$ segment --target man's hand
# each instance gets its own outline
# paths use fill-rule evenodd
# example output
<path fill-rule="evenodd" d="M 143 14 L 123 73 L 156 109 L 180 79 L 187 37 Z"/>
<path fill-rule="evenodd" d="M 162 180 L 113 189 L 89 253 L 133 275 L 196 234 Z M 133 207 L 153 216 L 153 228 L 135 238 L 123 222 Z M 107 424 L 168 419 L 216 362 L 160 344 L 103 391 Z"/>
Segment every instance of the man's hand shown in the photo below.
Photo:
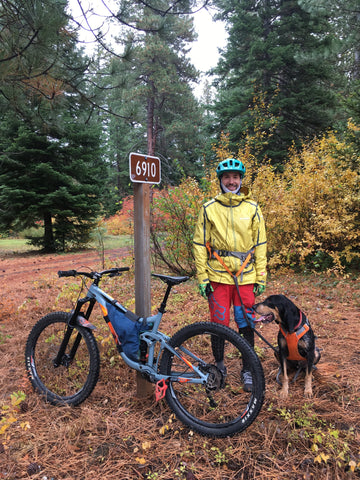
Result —
<path fill-rule="evenodd" d="M 254 284 L 254 288 L 253 291 L 256 297 L 262 294 L 265 290 L 265 285 L 261 284 Z"/>
<path fill-rule="evenodd" d="M 200 283 L 198 286 L 200 294 L 206 299 L 207 299 L 210 294 L 214 291 L 212 286 L 211 286 L 210 282 L 206 282 L 204 283 Z"/>

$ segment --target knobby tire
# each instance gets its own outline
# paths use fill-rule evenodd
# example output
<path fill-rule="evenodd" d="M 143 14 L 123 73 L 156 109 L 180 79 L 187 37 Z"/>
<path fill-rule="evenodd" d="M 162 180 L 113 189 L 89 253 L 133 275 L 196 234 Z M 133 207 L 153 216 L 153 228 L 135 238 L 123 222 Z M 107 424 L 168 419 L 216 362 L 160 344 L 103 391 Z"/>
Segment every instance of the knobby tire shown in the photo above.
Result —
<path fill-rule="evenodd" d="M 244 430 L 250 426 L 260 412 L 264 399 L 265 384 L 264 375 L 261 363 L 255 352 L 246 341 L 236 332 L 230 328 L 218 324 L 206 322 L 201 322 L 185 326 L 169 340 L 170 345 L 187 360 L 199 367 L 212 372 L 212 383 L 209 390 L 209 385 L 193 384 L 189 382 L 169 381 L 165 397 L 168 404 L 178 418 L 193 430 L 203 435 L 213 437 L 222 437 L 231 436 Z M 183 361 L 169 351 L 164 350 L 160 365 L 160 373 L 176 378 L 193 375 L 191 368 Z M 222 376 L 215 365 L 214 356 L 214 344 L 224 346 L 224 361 L 227 372 L 226 377 Z M 253 387 L 252 392 L 245 392 L 241 379 L 244 359 L 249 366 L 253 380 Z M 179 350 L 183 346 L 202 360 L 198 364 L 188 355 Z"/>
<path fill-rule="evenodd" d="M 91 394 L 98 380 L 100 368 L 100 356 L 94 335 L 89 329 L 79 326 L 74 328 L 62 362 L 59 366 L 55 367 L 53 362 L 59 350 L 67 325 L 69 314 L 64 312 L 53 312 L 43 317 L 35 324 L 28 337 L 25 352 L 26 371 L 34 389 L 44 397 L 47 402 L 56 405 L 66 404 L 75 406 L 81 403 Z M 67 360 L 73 344 L 78 334 L 82 336 L 73 361 Z"/>

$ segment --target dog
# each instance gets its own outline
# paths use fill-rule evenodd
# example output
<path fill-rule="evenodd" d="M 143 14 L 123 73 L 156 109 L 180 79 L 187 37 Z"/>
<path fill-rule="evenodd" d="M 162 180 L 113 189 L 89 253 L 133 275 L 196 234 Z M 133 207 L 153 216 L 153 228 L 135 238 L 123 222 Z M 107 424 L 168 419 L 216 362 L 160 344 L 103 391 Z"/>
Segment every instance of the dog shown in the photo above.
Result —
<path fill-rule="evenodd" d="M 293 302 L 283 295 L 271 295 L 262 302 L 254 305 L 255 312 L 261 315 L 260 321 L 267 323 L 274 320 L 279 326 L 278 339 L 278 351 L 275 355 L 280 363 L 280 367 L 282 375 L 282 388 L 280 392 L 280 398 L 287 399 L 289 388 L 289 383 L 288 370 L 292 368 L 305 368 L 305 383 L 304 396 L 308 398 L 312 398 L 312 372 L 314 365 L 316 365 L 320 359 L 320 351 L 315 345 L 315 341 L 316 337 L 306 316 Z"/>

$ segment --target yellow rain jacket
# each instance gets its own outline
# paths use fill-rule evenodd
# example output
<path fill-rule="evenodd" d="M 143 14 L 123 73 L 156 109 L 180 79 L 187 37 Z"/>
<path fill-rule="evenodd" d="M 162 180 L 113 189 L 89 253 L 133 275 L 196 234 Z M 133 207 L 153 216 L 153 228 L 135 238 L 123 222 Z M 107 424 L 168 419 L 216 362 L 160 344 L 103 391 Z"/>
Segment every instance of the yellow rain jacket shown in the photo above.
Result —
<path fill-rule="evenodd" d="M 231 192 L 220 194 L 203 205 L 200 211 L 193 239 L 196 269 L 199 283 L 204 283 L 208 280 L 226 284 L 234 284 L 233 278 L 214 256 L 210 257 L 206 244 L 208 243 L 217 253 L 232 273 L 236 275 L 248 253 L 253 249 L 251 260 L 238 278 L 238 284 L 266 284 L 266 234 L 264 220 L 260 208 L 255 201 L 251 199 L 249 190 L 243 186 L 238 195 Z"/>

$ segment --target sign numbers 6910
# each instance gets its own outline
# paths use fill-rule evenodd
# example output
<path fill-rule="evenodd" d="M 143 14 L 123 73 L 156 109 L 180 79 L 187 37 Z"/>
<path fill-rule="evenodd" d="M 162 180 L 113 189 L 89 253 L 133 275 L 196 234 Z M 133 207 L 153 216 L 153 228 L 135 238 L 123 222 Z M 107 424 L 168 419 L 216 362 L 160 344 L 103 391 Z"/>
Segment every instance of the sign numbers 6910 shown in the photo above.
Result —
<path fill-rule="evenodd" d="M 155 163 L 151 162 L 141 161 L 143 162 L 137 161 L 136 164 L 136 175 L 138 176 L 142 176 L 151 178 L 155 178 L 156 174 L 156 167 Z"/>

